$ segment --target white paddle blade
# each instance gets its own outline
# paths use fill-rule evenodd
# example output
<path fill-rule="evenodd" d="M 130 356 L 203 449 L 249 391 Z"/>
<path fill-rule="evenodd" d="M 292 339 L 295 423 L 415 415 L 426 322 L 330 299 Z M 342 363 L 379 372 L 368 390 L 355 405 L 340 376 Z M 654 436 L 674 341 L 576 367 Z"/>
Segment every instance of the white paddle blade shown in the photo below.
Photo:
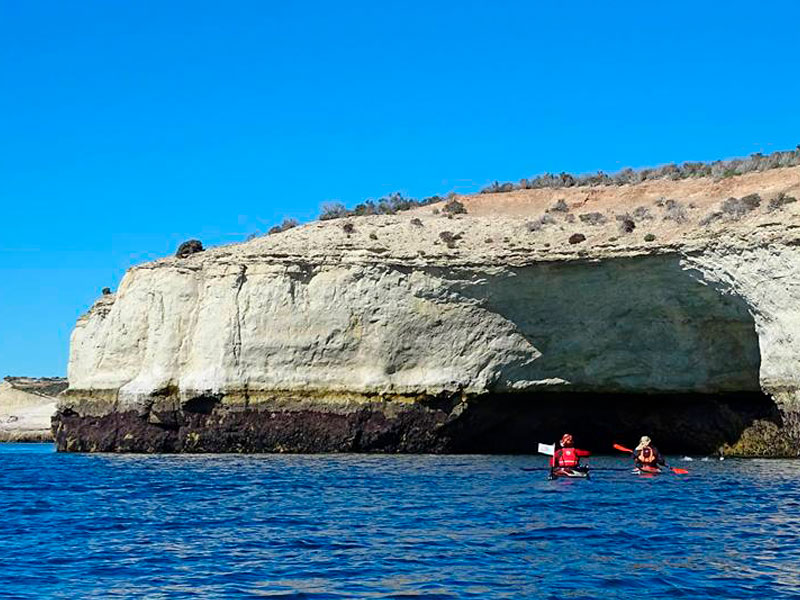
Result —
<path fill-rule="evenodd" d="M 555 451 L 555 445 L 550 445 L 539 443 L 538 446 L 538 452 L 546 455 L 553 456 Z"/>

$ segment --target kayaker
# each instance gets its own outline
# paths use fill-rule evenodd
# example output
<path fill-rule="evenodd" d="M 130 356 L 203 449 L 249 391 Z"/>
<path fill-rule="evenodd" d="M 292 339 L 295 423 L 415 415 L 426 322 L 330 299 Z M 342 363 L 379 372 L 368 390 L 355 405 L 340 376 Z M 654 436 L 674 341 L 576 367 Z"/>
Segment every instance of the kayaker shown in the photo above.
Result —
<path fill-rule="evenodd" d="M 571 434 L 565 433 L 559 442 L 560 448 L 554 452 L 550 462 L 551 468 L 561 467 L 570 468 L 578 468 L 580 465 L 580 458 L 590 456 L 591 452 L 575 448 L 573 442 L 573 438 Z"/>
<path fill-rule="evenodd" d="M 639 443 L 635 449 L 633 455 L 635 467 L 639 468 L 644 467 L 654 468 L 660 465 L 664 466 L 666 464 L 664 458 L 657 449 L 652 444 L 651 439 L 647 436 L 642 436 Z"/>

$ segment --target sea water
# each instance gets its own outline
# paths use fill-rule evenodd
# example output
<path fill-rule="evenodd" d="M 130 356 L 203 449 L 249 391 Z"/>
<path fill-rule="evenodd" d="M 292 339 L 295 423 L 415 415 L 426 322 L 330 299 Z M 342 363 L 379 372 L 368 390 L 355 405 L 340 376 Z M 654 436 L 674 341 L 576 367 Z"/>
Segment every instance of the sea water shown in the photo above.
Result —
<path fill-rule="evenodd" d="M 673 461 L 691 472 L 687 475 L 636 476 L 623 456 L 590 459 L 597 469 L 589 480 L 547 480 L 545 471 L 523 471 L 546 466 L 542 456 L 232 455 L 84 455 L 55 453 L 50 445 L 0 445 L 0 599 L 81 598 L 305 598 L 477 598 L 753 598 L 800 598 L 800 461 L 773 460 Z"/>

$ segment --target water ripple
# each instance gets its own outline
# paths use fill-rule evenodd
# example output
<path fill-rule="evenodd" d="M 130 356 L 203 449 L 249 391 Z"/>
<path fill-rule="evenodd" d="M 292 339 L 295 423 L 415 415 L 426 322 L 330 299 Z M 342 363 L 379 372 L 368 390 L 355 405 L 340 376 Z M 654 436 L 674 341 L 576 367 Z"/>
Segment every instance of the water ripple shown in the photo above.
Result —
<path fill-rule="evenodd" d="M 520 467 L 542 467 L 541 457 L 320 455 L 316 456 L 158 456 L 62 455 L 43 445 L 0 445 L 3 469 L 0 473 L 0 597 L 21 600 L 44 598 L 182 599 L 187 598 L 302 598 L 315 600 L 349 598 L 560 598 L 795 598 L 800 596 L 800 545 L 796 544 L 800 530 L 800 463 L 789 461 L 696 461 L 686 464 L 691 474 L 643 478 L 626 471 L 597 471 L 589 481 L 546 481 L 543 472 L 524 472 Z M 598 458 L 595 466 L 623 467 L 622 458 Z"/>

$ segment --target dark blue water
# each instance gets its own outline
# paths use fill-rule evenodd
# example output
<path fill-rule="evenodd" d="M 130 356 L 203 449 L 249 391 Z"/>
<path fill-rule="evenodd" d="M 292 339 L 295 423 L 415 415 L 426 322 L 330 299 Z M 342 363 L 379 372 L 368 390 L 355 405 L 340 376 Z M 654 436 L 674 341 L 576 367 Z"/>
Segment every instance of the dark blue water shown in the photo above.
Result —
<path fill-rule="evenodd" d="M 546 481 L 544 472 L 524 472 L 521 467 L 544 466 L 544 457 L 319 455 L 313 456 L 133 456 L 56 454 L 49 445 L 0 445 L 0 596 L 4 599 L 77 598 L 481 598 L 796 598 L 800 596 L 800 461 L 719 461 L 679 463 L 692 473 L 645 478 L 626 471 L 597 471 L 590 481 Z M 596 466 L 623 467 L 627 461 L 612 457 L 593 460 Z"/>

